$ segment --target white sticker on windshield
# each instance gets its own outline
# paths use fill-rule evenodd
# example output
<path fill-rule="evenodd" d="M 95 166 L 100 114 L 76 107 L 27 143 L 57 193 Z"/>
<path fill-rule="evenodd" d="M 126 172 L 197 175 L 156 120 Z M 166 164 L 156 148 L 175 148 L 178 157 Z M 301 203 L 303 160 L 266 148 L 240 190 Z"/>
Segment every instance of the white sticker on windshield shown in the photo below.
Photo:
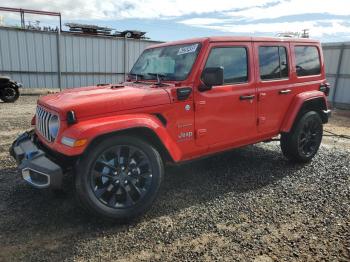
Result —
<path fill-rule="evenodd" d="M 190 53 L 195 52 L 198 46 L 198 44 L 196 44 L 189 46 L 181 47 L 178 52 L 177 55 L 180 55 Z"/>

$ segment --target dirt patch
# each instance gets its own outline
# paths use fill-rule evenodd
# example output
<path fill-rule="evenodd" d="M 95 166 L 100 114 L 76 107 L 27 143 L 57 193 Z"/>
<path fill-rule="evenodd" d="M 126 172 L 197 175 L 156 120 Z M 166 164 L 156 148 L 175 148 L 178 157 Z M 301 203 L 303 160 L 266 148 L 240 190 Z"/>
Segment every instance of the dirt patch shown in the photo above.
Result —
<path fill-rule="evenodd" d="M 291 164 L 282 156 L 278 142 L 250 146 L 184 165 L 167 167 L 165 180 L 158 199 L 150 212 L 138 220 L 125 225 L 115 225 L 93 218 L 75 203 L 73 186 L 66 188 L 65 194 L 57 195 L 48 190 L 38 191 L 25 184 L 16 172 L 15 163 L 8 155 L 8 147 L 18 134 L 29 128 L 37 97 L 23 96 L 14 104 L 0 103 L 0 200 L 0 261 L 100 261 L 104 259 L 114 261 L 258 261 L 262 262 L 279 261 L 350 261 L 350 149 L 346 140 L 332 137 L 326 137 L 318 155 L 311 163 L 304 165 Z M 337 110 L 324 129 L 340 134 L 349 134 L 350 118 L 347 112 Z"/>

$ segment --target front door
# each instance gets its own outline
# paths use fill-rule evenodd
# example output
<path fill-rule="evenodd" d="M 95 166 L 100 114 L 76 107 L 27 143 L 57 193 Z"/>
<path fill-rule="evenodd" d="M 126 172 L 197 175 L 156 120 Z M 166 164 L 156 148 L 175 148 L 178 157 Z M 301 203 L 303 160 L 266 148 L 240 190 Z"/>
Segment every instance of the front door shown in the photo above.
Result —
<path fill-rule="evenodd" d="M 224 67 L 224 85 L 220 86 L 213 86 L 211 90 L 201 92 L 197 90 L 195 92 L 195 114 L 196 144 L 215 148 L 224 147 L 250 139 L 256 136 L 257 132 L 256 109 L 257 105 L 256 94 L 256 90 L 254 82 L 254 75 L 252 47 L 250 42 L 235 42 L 231 43 L 211 43 L 200 70 L 209 67 Z"/>

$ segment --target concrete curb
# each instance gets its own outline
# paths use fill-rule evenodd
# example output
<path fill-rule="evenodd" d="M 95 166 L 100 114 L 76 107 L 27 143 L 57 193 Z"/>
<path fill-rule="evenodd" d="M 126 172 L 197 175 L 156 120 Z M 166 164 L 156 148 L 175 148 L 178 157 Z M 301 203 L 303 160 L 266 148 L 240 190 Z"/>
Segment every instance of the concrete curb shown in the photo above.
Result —
<path fill-rule="evenodd" d="M 38 89 L 26 88 L 22 88 L 20 89 L 19 89 L 21 97 L 22 96 L 38 96 L 52 94 L 59 92 L 61 91 L 58 89 Z"/>

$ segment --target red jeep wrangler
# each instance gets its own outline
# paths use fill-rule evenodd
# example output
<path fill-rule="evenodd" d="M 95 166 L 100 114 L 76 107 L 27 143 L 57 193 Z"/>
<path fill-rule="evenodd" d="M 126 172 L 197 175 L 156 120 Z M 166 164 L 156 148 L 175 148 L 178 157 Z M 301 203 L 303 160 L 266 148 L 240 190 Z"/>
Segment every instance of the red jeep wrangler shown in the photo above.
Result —
<path fill-rule="evenodd" d="M 309 162 L 317 152 L 322 139 L 323 123 L 327 123 L 330 112 L 327 105 L 326 96 L 329 92 L 329 85 L 326 81 L 322 51 L 319 42 L 307 39 L 232 37 L 209 37 L 161 44 L 150 47 L 143 52 L 130 72 L 128 82 L 66 90 L 60 93 L 39 98 L 35 116 L 32 121 L 35 130 L 23 134 L 14 142 L 10 150 L 11 154 L 18 162 L 21 175 L 31 185 L 38 188 L 60 188 L 63 175 L 70 169 L 74 169 L 77 195 L 85 207 L 96 214 L 113 219 L 123 220 L 137 216 L 148 210 L 155 199 L 163 178 L 165 162 L 181 162 L 206 156 L 235 148 L 268 140 L 280 134 L 282 151 L 288 159 L 299 162 Z"/>

